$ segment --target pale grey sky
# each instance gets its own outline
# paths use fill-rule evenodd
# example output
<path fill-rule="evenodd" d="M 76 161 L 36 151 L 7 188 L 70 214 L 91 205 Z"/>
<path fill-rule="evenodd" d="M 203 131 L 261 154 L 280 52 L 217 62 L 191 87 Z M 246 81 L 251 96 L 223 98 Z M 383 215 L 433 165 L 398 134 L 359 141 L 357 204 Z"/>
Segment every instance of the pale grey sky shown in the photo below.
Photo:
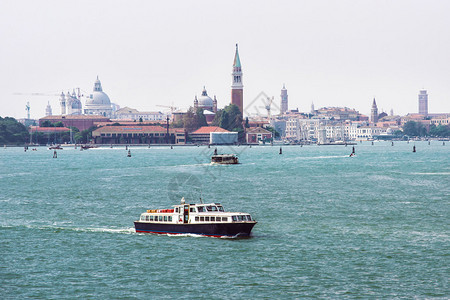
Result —
<path fill-rule="evenodd" d="M 0 116 L 26 117 L 25 104 L 30 101 L 32 119 L 44 116 L 47 100 L 51 103 L 54 115 L 60 113 L 57 96 L 16 96 L 12 93 L 57 93 L 78 87 L 91 93 L 97 74 L 112 102 L 144 111 L 161 110 L 155 104 L 172 104 L 187 108 L 205 85 L 210 96 L 217 95 L 219 108 L 230 103 L 231 74 L 235 43 L 239 43 L 240 56 L 244 74 L 244 106 L 262 91 L 274 98 L 278 106 L 280 91 L 284 82 L 288 90 L 290 107 L 309 112 L 312 100 L 316 107 L 329 106 L 347 106 L 369 115 L 373 97 L 377 100 L 378 108 L 401 114 L 418 111 L 417 96 L 422 87 L 429 91 L 429 112 L 450 112 L 450 1 L 442 0 L 374 0 L 348 1 L 344 0 L 278 1 L 133 1 L 79 1 L 43 0 L 39 1 L 1 0 L 0 5 Z"/>

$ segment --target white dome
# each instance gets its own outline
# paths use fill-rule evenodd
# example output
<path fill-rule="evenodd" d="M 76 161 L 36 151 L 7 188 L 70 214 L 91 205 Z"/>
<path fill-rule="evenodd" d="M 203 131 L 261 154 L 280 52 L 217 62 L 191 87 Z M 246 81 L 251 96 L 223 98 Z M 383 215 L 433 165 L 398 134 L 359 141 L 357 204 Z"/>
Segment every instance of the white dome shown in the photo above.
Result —
<path fill-rule="evenodd" d="M 111 109 L 111 102 L 107 94 L 103 92 L 100 80 L 99 81 L 98 76 L 94 84 L 93 94 L 91 94 L 89 98 L 86 101 L 86 109 Z"/>
<path fill-rule="evenodd" d="M 213 105 L 213 101 L 207 94 L 207 90 L 206 92 L 205 86 L 202 92 L 202 95 L 197 99 L 198 101 L 198 107 L 205 108 L 212 108 L 214 104 Z"/>
<path fill-rule="evenodd" d="M 102 91 L 94 91 L 90 98 L 86 101 L 86 105 L 106 105 L 110 106 L 111 104 L 110 100 L 107 94 Z"/>
<path fill-rule="evenodd" d="M 198 106 L 201 107 L 212 107 L 213 105 L 213 100 L 208 96 L 200 96 L 198 99 Z"/>

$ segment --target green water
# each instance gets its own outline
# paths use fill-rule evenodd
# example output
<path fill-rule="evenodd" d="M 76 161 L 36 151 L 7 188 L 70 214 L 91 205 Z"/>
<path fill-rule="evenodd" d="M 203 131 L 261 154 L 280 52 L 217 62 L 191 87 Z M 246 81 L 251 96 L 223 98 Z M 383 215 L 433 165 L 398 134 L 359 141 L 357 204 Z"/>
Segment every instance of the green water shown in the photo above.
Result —
<path fill-rule="evenodd" d="M 365 143 L 356 145 L 356 157 L 349 157 L 351 146 L 285 146 L 280 156 L 278 147 L 219 147 L 219 153 L 239 153 L 241 164 L 233 166 L 212 166 L 208 164 L 213 147 L 174 147 L 131 148 L 132 158 L 127 158 L 125 148 L 101 148 L 84 151 L 69 149 L 58 151 L 58 158 L 52 158 L 53 152 L 42 147 L 25 153 L 22 148 L 0 149 L 0 295 L 2 299 L 121 298 L 149 299 L 190 298 L 202 299 L 257 298 L 283 299 L 308 298 L 450 298 L 448 282 L 450 272 L 449 259 L 450 145 L 443 146 L 441 142 L 433 141 L 429 146 L 427 142 L 416 142 L 417 152 L 412 154 L 412 143 L 398 142 L 393 146 L 388 142 Z M 168 208 L 178 202 L 182 195 L 189 202 L 196 202 L 201 197 L 208 202 L 221 202 L 226 210 L 248 212 L 258 221 L 250 239 L 224 239 L 204 237 L 135 234 L 133 223 L 145 209 Z"/>

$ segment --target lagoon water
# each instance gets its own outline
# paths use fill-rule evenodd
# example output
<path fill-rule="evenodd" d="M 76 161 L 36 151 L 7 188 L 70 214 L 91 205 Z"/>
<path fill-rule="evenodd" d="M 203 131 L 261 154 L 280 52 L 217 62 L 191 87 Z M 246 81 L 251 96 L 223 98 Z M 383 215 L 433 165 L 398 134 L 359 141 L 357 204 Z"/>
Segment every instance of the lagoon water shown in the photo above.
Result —
<path fill-rule="evenodd" d="M 2 299 L 127 298 L 196 298 L 200 299 L 257 298 L 285 299 L 302 298 L 450 298 L 449 288 L 450 143 L 432 141 L 430 146 L 427 142 L 415 142 L 417 153 L 412 153 L 413 143 L 367 142 L 355 145 L 356 157 L 349 157 L 352 146 L 285 146 L 281 156 L 277 146 L 219 147 L 219 153 L 239 153 L 241 164 L 234 166 L 211 166 L 208 161 L 213 148 L 201 147 L 131 147 L 132 158 L 126 157 L 125 147 L 100 148 L 83 151 L 67 148 L 58 152 L 58 158 L 52 158 L 53 151 L 43 147 L 25 153 L 22 148 L 0 148 L 0 295 Z M 177 203 L 182 195 L 192 204 L 201 197 L 208 202 L 221 202 L 226 210 L 249 212 L 258 222 L 250 239 L 226 239 L 190 236 L 171 236 L 134 233 L 133 223 L 145 209 L 167 208 Z"/>

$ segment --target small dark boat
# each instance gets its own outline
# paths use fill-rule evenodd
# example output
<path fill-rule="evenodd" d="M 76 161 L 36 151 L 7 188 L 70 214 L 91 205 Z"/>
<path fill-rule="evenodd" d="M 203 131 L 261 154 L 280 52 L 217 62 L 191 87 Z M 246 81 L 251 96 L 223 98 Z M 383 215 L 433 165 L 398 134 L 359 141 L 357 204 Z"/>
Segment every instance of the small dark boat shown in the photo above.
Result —
<path fill-rule="evenodd" d="M 233 154 L 222 154 L 220 155 L 213 155 L 211 158 L 211 163 L 216 164 L 239 164 L 239 161 L 237 156 Z"/>

